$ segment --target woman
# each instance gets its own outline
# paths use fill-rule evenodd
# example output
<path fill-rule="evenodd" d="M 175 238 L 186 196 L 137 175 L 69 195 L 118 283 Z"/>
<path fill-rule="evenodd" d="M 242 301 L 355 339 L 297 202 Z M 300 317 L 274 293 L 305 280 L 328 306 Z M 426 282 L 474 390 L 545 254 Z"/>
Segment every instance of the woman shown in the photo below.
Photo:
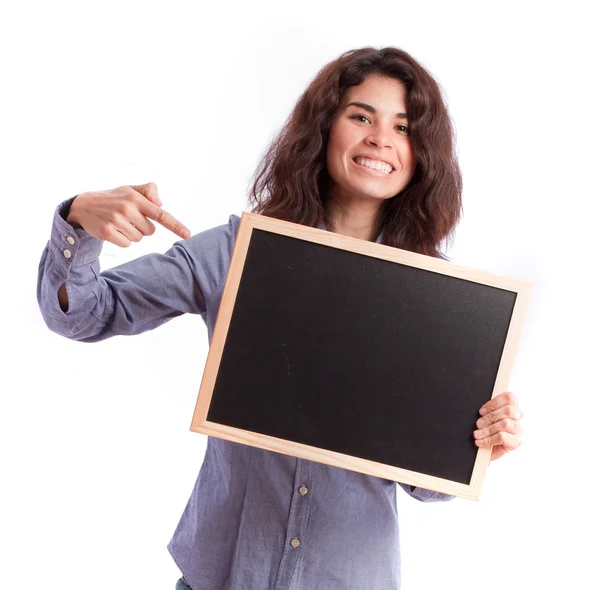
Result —
<path fill-rule="evenodd" d="M 250 193 L 253 212 L 439 257 L 441 243 L 451 235 L 460 217 L 462 184 L 454 150 L 452 126 L 436 81 L 412 57 L 397 48 L 365 48 L 347 52 L 323 68 L 300 98 L 282 132 L 265 155 Z M 197 590 L 321 588 L 330 590 L 397 589 L 400 584 L 396 483 L 211 437 L 193 492 L 168 547 L 183 576 L 176 588 Z M 50 240 L 42 256 L 37 298 L 49 328 L 76 341 L 93 342 L 118 334 L 139 334 L 185 312 L 202 314 L 211 338 L 239 222 L 235 214 L 222 226 L 194 235 L 162 208 L 154 183 L 81 194 L 58 206 Z M 515 396 L 506 391 L 484 405 L 474 435 L 474 445 L 493 445 L 492 460 L 520 446 L 520 412 Z M 154 232 L 154 220 L 183 238 L 164 254 L 150 254 L 99 274 L 98 257 L 104 239 L 124 248 Z M 449 500 L 452 496 L 400 484 L 407 493 L 421 501 Z"/>

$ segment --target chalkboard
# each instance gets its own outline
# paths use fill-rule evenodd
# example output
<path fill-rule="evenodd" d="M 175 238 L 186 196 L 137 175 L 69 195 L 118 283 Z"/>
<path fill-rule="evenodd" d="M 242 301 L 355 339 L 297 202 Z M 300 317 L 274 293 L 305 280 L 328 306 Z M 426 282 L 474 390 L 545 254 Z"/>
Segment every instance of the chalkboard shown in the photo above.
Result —
<path fill-rule="evenodd" d="M 506 389 L 525 312 L 530 284 L 421 255 L 296 224 L 245 213 L 242 218 L 192 422 L 193 431 L 477 500 L 491 451 L 476 446 L 472 435 L 481 405 Z"/>

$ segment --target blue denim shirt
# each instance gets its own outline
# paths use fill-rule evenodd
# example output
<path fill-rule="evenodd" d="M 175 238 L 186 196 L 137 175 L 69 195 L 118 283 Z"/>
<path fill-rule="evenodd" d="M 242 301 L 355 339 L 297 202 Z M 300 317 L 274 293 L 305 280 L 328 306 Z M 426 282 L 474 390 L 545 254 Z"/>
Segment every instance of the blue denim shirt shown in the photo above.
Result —
<path fill-rule="evenodd" d="M 397 485 L 419 501 L 449 500 L 451 496 L 220 439 L 208 437 L 205 456 L 189 500 L 167 549 L 194 590 L 316 590 L 396 590 L 400 588 L 400 559 L 396 496 Z M 116 335 L 140 334 L 186 312 L 202 315 L 211 339 L 240 219 L 232 214 L 227 223 L 177 242 L 164 254 L 149 254 L 100 273 L 98 258 L 103 242 L 65 221 L 72 198 L 60 204 L 54 215 L 51 236 L 40 260 L 37 297 L 42 314 L 50 330 L 77 341 L 94 342 Z M 57 291 L 65 282 L 70 306 L 66 314 L 59 306 Z"/>

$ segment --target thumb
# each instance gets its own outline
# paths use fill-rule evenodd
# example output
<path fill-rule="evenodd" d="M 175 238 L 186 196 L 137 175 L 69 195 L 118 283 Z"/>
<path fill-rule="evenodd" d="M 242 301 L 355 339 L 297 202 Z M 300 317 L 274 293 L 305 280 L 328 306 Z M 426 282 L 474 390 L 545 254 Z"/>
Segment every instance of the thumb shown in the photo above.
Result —
<path fill-rule="evenodd" d="M 162 202 L 158 196 L 158 190 L 156 184 L 152 182 L 141 185 L 130 185 L 130 187 L 142 194 L 149 200 L 158 206 L 162 206 Z"/>

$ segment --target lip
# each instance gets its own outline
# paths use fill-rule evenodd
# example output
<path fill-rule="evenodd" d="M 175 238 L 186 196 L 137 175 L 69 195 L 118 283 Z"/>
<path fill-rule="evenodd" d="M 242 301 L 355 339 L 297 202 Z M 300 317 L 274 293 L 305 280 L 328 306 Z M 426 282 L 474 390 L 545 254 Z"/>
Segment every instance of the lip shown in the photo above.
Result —
<path fill-rule="evenodd" d="M 351 160 L 352 164 L 363 171 L 364 173 L 381 177 L 389 177 L 394 174 L 396 170 L 394 167 L 390 173 L 381 172 L 378 170 L 374 169 L 358 164 L 352 158 Z"/>

